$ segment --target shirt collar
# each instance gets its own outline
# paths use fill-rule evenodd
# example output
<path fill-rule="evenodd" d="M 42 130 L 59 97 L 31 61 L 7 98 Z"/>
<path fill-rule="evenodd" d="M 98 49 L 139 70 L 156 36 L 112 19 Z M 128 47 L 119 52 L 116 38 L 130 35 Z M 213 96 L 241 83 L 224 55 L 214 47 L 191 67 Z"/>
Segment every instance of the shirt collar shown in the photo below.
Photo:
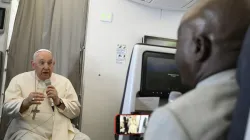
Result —
<path fill-rule="evenodd" d="M 206 86 L 208 85 L 217 84 L 223 82 L 230 81 L 228 80 L 236 79 L 236 69 L 232 69 L 224 71 L 223 71 L 213 75 L 205 79 L 198 83 L 196 87 Z"/>

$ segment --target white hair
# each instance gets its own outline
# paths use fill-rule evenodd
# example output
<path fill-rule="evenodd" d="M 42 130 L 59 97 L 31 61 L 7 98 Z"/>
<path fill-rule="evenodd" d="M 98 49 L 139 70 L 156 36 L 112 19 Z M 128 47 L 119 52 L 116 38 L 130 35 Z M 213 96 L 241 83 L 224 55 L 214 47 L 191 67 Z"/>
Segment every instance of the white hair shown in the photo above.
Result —
<path fill-rule="evenodd" d="M 41 52 L 47 52 L 51 53 L 52 56 L 52 52 L 50 50 L 44 49 L 40 49 L 34 53 L 33 58 L 33 60 L 34 62 L 36 58 L 40 51 Z"/>

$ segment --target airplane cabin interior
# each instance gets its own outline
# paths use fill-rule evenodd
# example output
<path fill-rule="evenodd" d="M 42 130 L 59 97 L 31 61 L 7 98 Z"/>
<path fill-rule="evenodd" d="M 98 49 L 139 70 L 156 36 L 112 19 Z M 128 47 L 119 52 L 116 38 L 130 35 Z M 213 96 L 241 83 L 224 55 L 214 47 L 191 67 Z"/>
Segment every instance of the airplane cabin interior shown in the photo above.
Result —
<path fill-rule="evenodd" d="M 44 128 L 47 122 L 42 116 L 39 121 L 42 124 L 35 126 L 35 116 L 39 119 L 39 113 L 43 114 L 42 106 L 39 111 L 40 104 L 36 106 L 36 114 L 33 109 L 26 119 L 23 115 L 16 118 L 13 111 L 7 111 L 9 106 L 16 106 L 20 111 L 31 94 L 27 97 L 21 86 L 26 83 L 32 88 L 34 83 L 36 89 L 36 83 L 27 81 L 30 78 L 23 78 L 19 85 L 14 84 L 15 90 L 20 89 L 17 96 L 11 88 L 14 79 L 20 74 L 34 71 L 37 75 L 38 65 L 36 60 L 41 52 L 52 53 L 53 67 L 51 62 L 43 65 L 43 69 L 47 68 L 53 73 L 65 77 L 70 84 L 65 84 L 59 88 L 65 88 L 64 92 L 73 91 L 70 95 L 60 95 L 57 82 L 63 82 L 64 78 L 55 82 L 52 77 L 46 84 L 43 91 L 49 103 L 53 108 L 53 120 L 53 131 L 47 139 L 47 132 L 41 132 L 44 138 L 38 140 L 58 140 L 57 134 L 54 129 L 66 127 L 60 120 L 59 127 L 55 127 L 57 118 L 65 118 L 70 122 L 67 126 L 68 130 L 55 130 L 61 133 L 68 133 L 69 138 L 65 140 L 148 140 L 158 140 L 149 137 L 151 129 L 147 128 L 152 126 L 153 122 L 150 122 L 151 116 L 158 108 L 163 108 L 183 97 L 195 88 L 184 83 L 178 66 L 176 62 L 176 55 L 179 43 L 178 30 L 184 15 L 202 0 L 111 0 L 105 1 L 93 0 L 0 0 L 0 7 L 0 115 L 0 140 L 16 140 L 25 138 L 30 139 L 27 134 L 18 137 L 19 133 L 11 132 L 13 125 L 19 127 L 35 134 Z M 243 43 L 236 70 L 241 96 L 237 96 L 236 109 L 230 113 L 236 116 L 232 117 L 232 125 L 228 140 L 246 140 L 250 137 L 248 116 L 249 108 L 247 98 L 243 96 L 247 87 L 246 81 L 248 75 L 242 76 L 250 63 L 246 57 L 249 47 L 248 34 L 246 34 Z M 49 97 L 48 86 L 55 86 L 54 96 Z M 233 118 L 242 113 L 246 113 L 240 123 Z M 21 99 L 20 106 L 7 104 Z M 19 126 L 18 119 L 23 123 L 28 123 L 30 127 Z M 35 96 L 31 99 L 32 104 L 28 110 L 35 105 Z M 196 43 L 196 45 L 203 45 L 205 41 Z M 70 136 L 72 131 L 76 134 L 74 138 Z M 73 89 L 66 87 L 72 85 Z M 67 115 L 71 111 L 73 115 Z M 244 111 L 242 106 L 247 107 Z M 5 95 L 10 93 L 14 95 Z M 55 118 L 57 113 L 59 117 Z"/>

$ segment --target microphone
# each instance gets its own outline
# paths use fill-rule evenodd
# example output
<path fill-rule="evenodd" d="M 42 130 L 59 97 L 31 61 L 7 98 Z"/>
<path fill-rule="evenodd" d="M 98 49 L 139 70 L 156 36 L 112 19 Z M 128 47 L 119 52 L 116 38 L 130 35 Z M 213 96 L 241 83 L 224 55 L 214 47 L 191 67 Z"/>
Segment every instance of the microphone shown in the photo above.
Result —
<path fill-rule="evenodd" d="M 182 95 L 182 93 L 180 92 L 175 91 L 171 91 L 169 96 L 168 101 L 170 104 L 172 102 Z"/>
<path fill-rule="evenodd" d="M 47 87 L 51 85 L 51 80 L 49 79 L 47 79 L 44 81 L 46 86 Z M 50 98 L 51 105 L 53 112 L 54 110 L 54 103 L 52 98 Z"/>

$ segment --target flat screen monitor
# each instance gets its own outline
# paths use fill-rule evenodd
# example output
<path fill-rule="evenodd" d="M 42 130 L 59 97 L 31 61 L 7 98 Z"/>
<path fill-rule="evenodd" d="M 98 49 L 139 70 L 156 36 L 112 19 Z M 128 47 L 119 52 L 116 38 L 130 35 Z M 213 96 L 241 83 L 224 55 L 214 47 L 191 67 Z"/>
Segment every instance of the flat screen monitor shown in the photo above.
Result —
<path fill-rule="evenodd" d="M 3 33 L 4 29 L 4 25 L 5 13 L 5 8 L 0 8 L 0 33 Z"/>
<path fill-rule="evenodd" d="M 177 91 L 183 93 L 187 92 L 189 89 L 188 87 L 182 84 L 180 75 L 177 69 L 174 57 L 176 56 L 174 54 L 166 53 L 149 52 L 145 52 L 143 55 L 142 69 L 141 90 L 139 94 L 142 97 L 164 97 L 168 98 L 171 91 Z"/>

